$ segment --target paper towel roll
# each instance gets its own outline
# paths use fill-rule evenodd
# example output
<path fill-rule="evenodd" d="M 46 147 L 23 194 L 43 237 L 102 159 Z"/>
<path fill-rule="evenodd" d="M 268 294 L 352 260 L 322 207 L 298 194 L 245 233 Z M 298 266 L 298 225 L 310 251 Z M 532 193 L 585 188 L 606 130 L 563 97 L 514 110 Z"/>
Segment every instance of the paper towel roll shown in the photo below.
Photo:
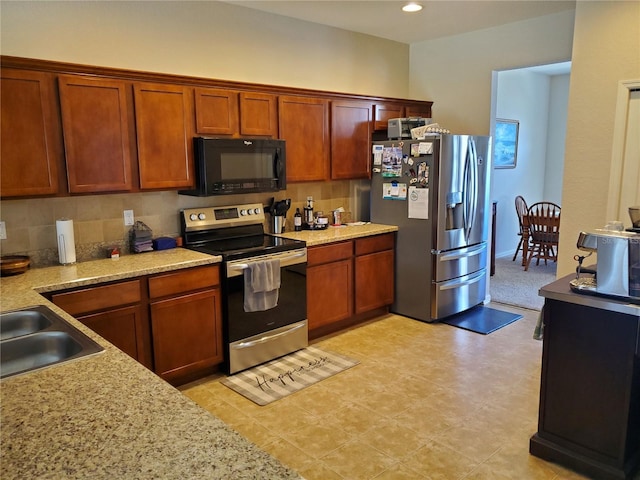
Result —
<path fill-rule="evenodd" d="M 74 235 L 73 220 L 68 220 L 62 219 L 56 221 L 57 240 L 59 255 L 59 262 L 64 265 L 68 264 L 76 263 L 75 240 Z"/>

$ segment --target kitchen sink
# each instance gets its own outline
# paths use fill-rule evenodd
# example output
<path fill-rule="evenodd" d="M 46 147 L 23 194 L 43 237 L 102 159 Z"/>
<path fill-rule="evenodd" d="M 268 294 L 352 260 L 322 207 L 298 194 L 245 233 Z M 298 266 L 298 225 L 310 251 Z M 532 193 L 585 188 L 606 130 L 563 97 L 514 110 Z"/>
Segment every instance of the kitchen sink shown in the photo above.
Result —
<path fill-rule="evenodd" d="M 34 371 L 42 368 L 67 362 L 98 353 L 104 350 L 101 346 L 47 307 L 42 305 L 36 306 L 0 314 L 0 378 Z"/>
<path fill-rule="evenodd" d="M 21 310 L 0 315 L 0 340 L 4 340 L 36 332 L 44 329 L 52 325 L 52 321 L 43 313 L 37 310 Z"/>

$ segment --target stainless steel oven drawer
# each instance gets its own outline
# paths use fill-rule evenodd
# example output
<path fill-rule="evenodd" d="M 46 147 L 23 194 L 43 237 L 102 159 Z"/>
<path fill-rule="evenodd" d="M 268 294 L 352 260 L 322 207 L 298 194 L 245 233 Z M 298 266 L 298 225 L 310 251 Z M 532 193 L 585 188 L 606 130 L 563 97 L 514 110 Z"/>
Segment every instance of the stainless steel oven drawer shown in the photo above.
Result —
<path fill-rule="evenodd" d="M 444 282 L 432 282 L 432 292 L 431 315 L 432 320 L 436 320 L 461 312 L 470 308 L 483 302 L 485 297 L 486 277 L 486 269 L 483 269 L 478 272 L 449 280 Z"/>
<path fill-rule="evenodd" d="M 433 252 L 434 268 L 434 278 L 436 282 L 446 281 L 446 280 L 470 274 L 486 267 L 487 257 L 487 244 L 484 242 L 481 244 L 445 252 Z"/>
<path fill-rule="evenodd" d="M 307 319 L 299 322 L 272 330 L 250 337 L 229 344 L 229 375 L 298 350 L 308 346 L 308 330 Z"/>

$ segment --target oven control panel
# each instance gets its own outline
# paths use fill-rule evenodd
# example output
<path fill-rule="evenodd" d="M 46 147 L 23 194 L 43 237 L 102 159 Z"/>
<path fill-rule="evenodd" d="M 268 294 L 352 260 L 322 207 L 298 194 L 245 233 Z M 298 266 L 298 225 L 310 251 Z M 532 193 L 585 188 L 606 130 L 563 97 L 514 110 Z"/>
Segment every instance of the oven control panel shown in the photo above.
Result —
<path fill-rule="evenodd" d="M 209 207 L 201 207 L 185 209 L 181 212 L 182 218 L 186 231 L 229 227 L 242 225 L 261 224 L 265 221 L 264 209 L 262 204 L 244 204 L 240 205 Z"/>

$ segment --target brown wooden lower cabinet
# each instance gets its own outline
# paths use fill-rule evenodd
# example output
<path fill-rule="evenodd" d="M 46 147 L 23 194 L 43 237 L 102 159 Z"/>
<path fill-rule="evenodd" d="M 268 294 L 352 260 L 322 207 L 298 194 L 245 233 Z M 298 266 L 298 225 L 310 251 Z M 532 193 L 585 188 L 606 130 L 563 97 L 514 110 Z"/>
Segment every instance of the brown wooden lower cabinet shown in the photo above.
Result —
<path fill-rule="evenodd" d="M 143 351 L 144 347 L 143 343 L 139 346 L 138 344 L 142 339 L 144 327 L 144 322 L 146 317 L 141 306 L 137 305 L 107 311 L 90 315 L 77 317 L 78 320 L 127 354 L 141 363 L 145 364 Z M 151 364 L 146 366 L 151 369 Z"/>
<path fill-rule="evenodd" d="M 307 268 L 307 307 L 308 325 L 310 330 L 348 318 L 353 314 L 353 301 L 351 293 L 353 280 L 352 267 L 352 258 Z"/>
<path fill-rule="evenodd" d="M 51 301 L 114 345 L 148 368 L 152 369 L 152 361 L 148 317 L 144 304 L 144 299 L 146 295 L 145 283 L 143 279 L 135 279 L 115 283 L 54 293 L 50 295 Z"/>
<path fill-rule="evenodd" d="M 394 256 L 395 234 L 389 233 L 356 239 L 355 244 L 355 313 L 358 314 L 392 304 L 394 299 Z"/>
<path fill-rule="evenodd" d="M 207 265 L 102 285 L 52 293 L 47 295 L 53 302 L 114 345 L 166 380 L 175 384 L 190 380 L 214 370 L 223 360 L 220 280 L 218 265 Z"/>
<path fill-rule="evenodd" d="M 341 242 L 309 247 L 307 267 L 307 313 L 311 339 L 371 317 L 393 303 L 394 295 L 394 255 L 395 235 L 390 233 Z"/>
<path fill-rule="evenodd" d="M 155 370 L 158 375 L 167 380 L 172 380 L 185 375 L 217 365 L 223 361 L 223 353 L 221 333 L 221 319 L 220 290 L 216 288 L 201 292 L 184 295 L 151 303 L 150 308 Z"/>

